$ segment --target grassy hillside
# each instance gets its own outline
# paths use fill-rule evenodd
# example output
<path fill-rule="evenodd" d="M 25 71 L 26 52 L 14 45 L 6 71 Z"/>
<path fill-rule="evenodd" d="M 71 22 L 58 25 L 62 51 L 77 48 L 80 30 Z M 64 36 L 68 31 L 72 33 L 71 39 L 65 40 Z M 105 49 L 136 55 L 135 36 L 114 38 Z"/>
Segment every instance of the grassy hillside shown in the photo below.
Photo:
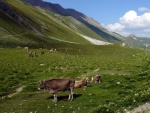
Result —
<path fill-rule="evenodd" d="M 27 51 L 22 48 L 6 49 L 0 49 L 1 56 L 0 59 L 0 96 L 4 98 L 0 98 L 0 112 L 18 112 L 16 113 L 37 112 L 43 113 L 52 112 L 57 113 L 59 112 L 64 113 L 62 112 L 68 113 L 72 112 L 83 113 L 87 112 L 95 113 L 99 112 L 103 113 L 115 113 L 119 111 L 122 112 L 126 109 L 131 109 L 141 104 L 146 102 L 150 102 L 150 91 L 149 80 L 150 70 L 149 62 L 150 60 L 148 51 L 144 51 L 133 49 L 126 48 L 122 48 L 116 45 L 104 46 L 78 45 L 74 45 L 72 44 L 65 48 L 59 46 L 56 53 L 49 54 L 47 49 L 30 49 Z M 78 80 L 82 79 L 84 77 L 88 77 L 90 78 L 99 73 L 102 77 L 103 82 L 100 84 L 92 83 L 88 84 L 87 90 L 79 89 L 75 89 L 74 94 L 75 99 L 72 101 L 67 101 L 68 96 L 68 92 L 58 92 L 58 98 L 59 100 L 57 104 L 53 102 L 53 96 L 46 91 L 38 91 L 37 88 L 39 85 L 40 80 L 46 80 L 54 78 L 67 77 L 72 77 Z M 37 51 L 38 57 L 28 58 L 28 51 Z M 21 92 L 11 97 L 7 94 L 13 94 L 17 88 L 21 88 L 24 87 Z M 45 55 L 40 55 L 41 50 L 45 52 Z"/>
<path fill-rule="evenodd" d="M 0 12 L 1 16 L 0 21 L 0 27 L 2 30 L 0 33 L 1 37 L 0 38 L 1 41 L 0 46 L 3 47 L 8 47 L 25 46 L 29 46 L 33 45 L 33 47 L 43 47 L 43 43 L 45 43 L 45 47 L 51 44 L 51 40 L 53 44 L 54 39 L 55 41 L 56 42 L 60 43 L 68 42 L 82 44 L 90 44 L 90 42 L 84 39 L 84 38 L 77 34 L 78 33 L 88 36 L 92 38 L 104 41 L 113 42 L 120 42 L 120 40 L 110 36 L 110 35 L 89 24 L 90 25 L 87 25 L 71 17 L 58 15 L 50 11 L 47 11 L 42 9 L 38 7 L 34 7 L 18 0 L 2 0 L 1 2 L 2 4 L 0 8 Z"/>
<path fill-rule="evenodd" d="M 19 42 L 20 40 L 20 45 L 25 45 L 23 41 L 20 39 L 26 40 L 30 39 L 29 43 L 33 44 L 37 43 L 36 44 L 40 46 L 43 40 L 44 41 L 50 42 L 51 38 L 50 40 L 49 37 L 54 37 L 63 41 L 67 41 L 77 43 L 84 44 L 88 44 L 90 43 L 83 38 L 78 35 L 72 30 L 64 26 L 53 20 L 46 14 L 40 10 L 31 6 L 22 3 L 16 0 L 12 1 L 13 0 L 3 0 L 3 2 L 7 3 L 7 7 L 8 5 L 10 9 L 16 16 L 16 18 L 21 18 L 22 21 L 11 19 L 13 18 L 5 12 L 1 10 L 0 11 L 0 12 L 3 18 L 0 18 L 1 20 L 0 27 L 10 34 L 7 35 L 13 35 L 11 36 L 16 38 L 11 39 L 14 40 L 17 38 Z M 5 40 L 7 43 L 11 43 L 15 45 L 16 47 L 15 41 Z M 26 46 L 27 45 L 30 45 L 27 40 Z M 1 40 L 3 40 L 3 37 L 1 37 Z M 39 40 L 40 38 L 40 41 L 36 41 Z M 19 46 L 19 44 L 17 41 L 16 44 L 17 42 Z M 37 38 L 37 39 L 35 38 L 36 36 Z M 49 44 L 48 42 L 47 46 Z M 6 45 L 9 46 L 9 44 Z M 21 23 L 23 24 L 18 24 Z M 45 37 L 47 38 L 44 38 Z"/>
<path fill-rule="evenodd" d="M 147 48 L 148 50 L 150 43 L 150 38 L 140 37 L 135 37 L 137 36 L 134 37 L 130 36 L 126 38 L 125 39 L 126 43 L 132 46 L 133 47 L 139 48 L 143 48 L 146 49 Z"/>

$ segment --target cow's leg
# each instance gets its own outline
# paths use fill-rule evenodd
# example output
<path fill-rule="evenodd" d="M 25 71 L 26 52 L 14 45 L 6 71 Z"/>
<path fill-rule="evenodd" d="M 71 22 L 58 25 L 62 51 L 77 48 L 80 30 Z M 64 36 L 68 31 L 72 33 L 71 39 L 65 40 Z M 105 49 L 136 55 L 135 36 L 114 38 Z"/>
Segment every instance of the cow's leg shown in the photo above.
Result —
<path fill-rule="evenodd" d="M 68 100 L 73 100 L 73 88 L 71 87 L 69 91 L 70 92 Z"/>
<path fill-rule="evenodd" d="M 71 98 L 72 96 L 71 100 L 73 100 L 74 96 L 73 98 L 74 91 L 73 93 L 73 88 L 71 88 Z"/>
<path fill-rule="evenodd" d="M 57 94 L 54 94 L 54 102 L 57 102 Z"/>
<path fill-rule="evenodd" d="M 71 91 L 69 89 L 69 95 L 68 100 L 72 99 L 71 98 Z"/>

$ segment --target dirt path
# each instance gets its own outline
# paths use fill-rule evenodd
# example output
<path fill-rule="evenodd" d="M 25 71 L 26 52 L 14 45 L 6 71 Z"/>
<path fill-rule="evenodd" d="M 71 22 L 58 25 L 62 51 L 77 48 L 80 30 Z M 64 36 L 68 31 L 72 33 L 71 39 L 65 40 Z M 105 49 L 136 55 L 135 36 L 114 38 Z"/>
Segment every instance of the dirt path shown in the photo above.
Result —
<path fill-rule="evenodd" d="M 125 112 L 128 113 L 150 113 L 150 103 L 146 103 L 146 104 L 141 105 L 138 107 L 130 111 Z"/>
<path fill-rule="evenodd" d="M 96 69 L 92 71 L 78 77 L 77 78 L 89 77 L 90 76 L 94 74 L 99 71 L 99 67 L 98 69 Z"/>
<path fill-rule="evenodd" d="M 21 92 L 25 86 L 23 86 L 18 88 L 17 88 L 15 93 L 10 94 L 6 97 L 12 97 L 17 94 Z"/>

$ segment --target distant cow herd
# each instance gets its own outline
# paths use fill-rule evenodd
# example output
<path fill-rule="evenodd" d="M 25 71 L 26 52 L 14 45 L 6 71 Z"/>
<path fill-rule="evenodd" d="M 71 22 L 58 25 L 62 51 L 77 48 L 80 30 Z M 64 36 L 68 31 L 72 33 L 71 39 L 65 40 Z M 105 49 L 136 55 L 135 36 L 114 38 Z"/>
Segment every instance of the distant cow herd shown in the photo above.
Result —
<path fill-rule="evenodd" d="M 97 83 L 101 83 L 102 81 L 102 79 L 100 75 L 95 75 L 97 76 L 92 77 L 91 81 L 87 78 L 85 78 L 79 81 L 74 80 L 76 79 L 71 78 L 67 78 L 53 79 L 45 81 L 41 81 L 39 86 L 38 89 L 41 90 L 41 89 L 48 90 L 52 95 L 53 93 L 54 98 L 54 102 L 57 102 L 58 101 L 57 96 L 57 92 L 60 91 L 67 91 L 67 90 L 69 91 L 69 95 L 68 100 L 73 100 L 74 87 L 75 88 L 84 88 L 84 89 L 86 88 L 88 83 L 92 82 Z"/>
<path fill-rule="evenodd" d="M 29 51 L 28 53 L 28 56 L 29 58 L 32 57 L 30 58 L 34 57 L 38 57 L 39 55 L 34 51 L 35 52 L 30 51 L 29 50 L 29 47 L 24 47 L 24 51 L 25 50 Z M 57 49 L 55 48 L 50 48 L 52 49 L 48 49 L 48 53 L 51 54 L 58 52 L 57 51 Z M 39 48 L 42 50 L 40 54 L 40 55 L 44 55 L 45 52 L 41 49 L 43 48 Z"/>

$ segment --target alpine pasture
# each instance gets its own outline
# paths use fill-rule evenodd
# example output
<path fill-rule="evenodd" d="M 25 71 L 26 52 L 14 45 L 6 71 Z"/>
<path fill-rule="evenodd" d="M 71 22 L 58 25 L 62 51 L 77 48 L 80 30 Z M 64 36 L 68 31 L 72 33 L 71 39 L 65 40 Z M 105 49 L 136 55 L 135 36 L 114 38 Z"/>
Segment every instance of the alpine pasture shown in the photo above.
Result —
<path fill-rule="evenodd" d="M 29 48 L 28 52 L 22 48 L 4 48 L 0 49 L 0 113 L 65 113 L 108 113 L 125 112 L 125 110 L 131 110 L 139 105 L 150 101 L 150 52 L 145 50 L 133 49 L 126 47 L 121 47 L 118 45 L 96 46 L 94 45 L 75 45 L 71 44 L 64 48 L 60 46 L 56 48 L 58 50 L 54 53 L 49 53 L 49 49 L 35 49 Z M 58 103 L 53 102 L 53 95 L 45 90 L 40 91 L 37 89 L 39 85 L 41 80 L 48 80 L 54 78 L 64 78 L 71 77 L 80 80 L 85 77 L 89 77 L 91 80 L 91 77 L 97 75 L 95 74 L 101 75 L 103 83 L 89 83 L 86 89 L 78 88 L 74 90 L 74 101 L 67 101 L 68 95 L 68 91 L 58 93 Z M 37 53 L 38 57 L 29 57 L 28 55 L 30 51 Z M 45 51 L 43 55 L 41 55 L 41 51 Z M 22 89 L 18 92 L 17 88 L 21 88 Z"/>

